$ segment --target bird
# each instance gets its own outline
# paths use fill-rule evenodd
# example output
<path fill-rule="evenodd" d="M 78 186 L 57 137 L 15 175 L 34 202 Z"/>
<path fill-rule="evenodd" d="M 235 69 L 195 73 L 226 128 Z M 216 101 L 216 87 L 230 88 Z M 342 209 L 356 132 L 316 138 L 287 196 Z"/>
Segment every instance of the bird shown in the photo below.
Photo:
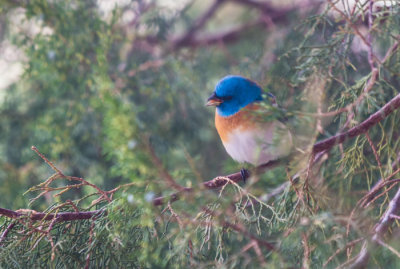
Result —
<path fill-rule="evenodd" d="M 272 100 L 270 102 L 271 107 L 276 107 L 275 97 L 270 93 L 263 94 L 262 88 L 255 82 L 242 76 L 236 75 L 228 75 L 221 79 L 216 85 L 214 91 L 207 100 L 206 106 L 216 106 L 215 119 L 215 126 L 222 142 L 228 154 L 236 161 L 240 163 L 247 163 L 257 166 L 280 158 L 289 155 L 293 144 L 292 135 L 288 127 L 285 125 L 284 120 L 274 119 L 270 120 L 260 112 L 266 111 L 261 104 L 267 97 Z M 245 180 L 247 171 L 245 168 L 241 170 L 243 179 Z"/>

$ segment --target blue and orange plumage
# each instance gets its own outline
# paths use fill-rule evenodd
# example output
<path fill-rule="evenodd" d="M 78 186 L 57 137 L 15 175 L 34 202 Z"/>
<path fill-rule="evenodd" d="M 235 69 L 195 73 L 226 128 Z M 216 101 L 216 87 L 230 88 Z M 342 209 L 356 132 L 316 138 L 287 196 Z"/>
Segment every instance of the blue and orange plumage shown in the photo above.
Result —
<path fill-rule="evenodd" d="M 215 117 L 215 126 L 226 150 L 233 159 L 239 162 L 247 162 L 255 165 L 259 165 L 279 158 L 289 154 L 292 146 L 292 138 L 289 130 L 283 123 L 277 120 L 265 122 L 260 114 L 254 113 L 261 110 L 259 103 L 262 99 L 262 89 L 254 82 L 244 77 L 231 75 L 225 77 L 217 83 L 214 93 L 208 99 L 207 105 L 217 107 Z"/>

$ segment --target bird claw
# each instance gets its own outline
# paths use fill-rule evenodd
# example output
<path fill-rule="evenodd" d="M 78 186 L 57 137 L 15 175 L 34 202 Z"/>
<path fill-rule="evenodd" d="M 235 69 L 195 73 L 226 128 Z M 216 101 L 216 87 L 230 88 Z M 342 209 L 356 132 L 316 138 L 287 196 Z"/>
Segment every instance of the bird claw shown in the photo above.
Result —
<path fill-rule="evenodd" d="M 250 172 L 246 169 L 244 168 L 243 167 L 240 171 L 243 182 L 246 183 L 246 179 L 250 176 Z"/>

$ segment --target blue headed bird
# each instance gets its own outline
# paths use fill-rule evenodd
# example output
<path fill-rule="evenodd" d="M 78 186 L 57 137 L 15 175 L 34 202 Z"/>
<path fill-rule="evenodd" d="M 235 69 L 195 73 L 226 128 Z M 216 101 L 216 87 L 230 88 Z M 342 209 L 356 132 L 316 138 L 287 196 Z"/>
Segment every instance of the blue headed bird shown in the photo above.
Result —
<path fill-rule="evenodd" d="M 276 160 L 289 154 L 292 147 L 292 137 L 290 132 L 284 123 L 277 119 L 269 120 L 265 120 L 265 116 L 259 111 L 266 111 L 262 107 L 260 103 L 263 99 L 262 91 L 261 87 L 254 82 L 241 76 L 229 75 L 220 80 L 217 84 L 214 91 L 207 101 L 207 106 L 216 106 L 215 121 L 216 128 L 224 146 L 228 154 L 235 160 L 241 163 L 246 162 L 255 165 L 261 165 L 273 160 Z M 273 100 L 275 100 L 272 94 L 267 93 Z M 244 169 L 241 170 L 244 179 Z"/>

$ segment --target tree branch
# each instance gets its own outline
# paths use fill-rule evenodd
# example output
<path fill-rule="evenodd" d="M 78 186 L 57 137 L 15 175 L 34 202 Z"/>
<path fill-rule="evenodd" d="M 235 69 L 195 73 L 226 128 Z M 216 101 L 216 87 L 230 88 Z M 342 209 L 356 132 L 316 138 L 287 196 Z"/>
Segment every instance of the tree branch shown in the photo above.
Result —
<path fill-rule="evenodd" d="M 50 213 L 46 213 L 40 212 L 30 211 L 30 213 L 22 213 L 14 211 L 8 209 L 0 208 L 0 215 L 8 217 L 14 219 L 24 218 L 25 217 L 33 221 L 53 220 L 55 217 L 57 220 L 57 222 L 64 221 L 80 220 L 89 219 L 102 213 L 105 210 L 99 210 L 83 212 L 72 212 Z"/>
<path fill-rule="evenodd" d="M 394 220 L 393 215 L 398 215 L 400 212 L 400 187 L 395 196 L 390 202 L 388 207 L 386 211 L 381 218 L 379 222 L 375 227 L 371 240 L 371 246 L 368 247 L 368 242 L 365 240 L 364 244 L 355 261 L 351 266 L 351 268 L 365 268 L 368 263 L 370 255 L 370 251 L 378 245 L 381 240 L 383 236 L 388 230 Z"/>
<path fill-rule="evenodd" d="M 183 46 L 187 46 L 191 41 L 198 30 L 203 27 L 206 23 L 214 14 L 225 0 L 215 0 L 215 1 L 211 6 L 201 17 L 197 19 L 193 25 L 180 37 L 175 39 L 172 43 L 172 47 L 175 49 Z"/>
<path fill-rule="evenodd" d="M 369 118 L 358 125 L 345 132 L 339 134 L 314 144 L 313 149 L 313 154 L 315 154 L 324 151 L 328 151 L 334 146 L 342 143 L 349 139 L 359 135 L 365 133 L 373 126 L 385 118 L 395 110 L 400 107 L 400 93 L 380 109 L 369 117 Z M 227 176 L 217 177 L 209 181 L 203 183 L 203 187 L 207 189 L 215 189 L 223 186 L 229 182 L 229 181 L 238 182 L 242 180 L 241 172 L 238 172 Z M 172 202 L 177 201 L 183 193 L 193 191 L 193 188 L 184 188 L 183 190 L 174 193 L 168 196 L 160 197 L 155 198 L 152 202 L 154 206 L 159 206 L 165 204 L 166 201 Z M 256 168 L 257 173 L 262 172 L 263 170 L 271 168 L 283 163 L 281 161 L 272 161 L 260 166 Z M 250 176 L 249 174 L 246 178 Z"/>
<path fill-rule="evenodd" d="M 249 31 L 251 28 L 263 25 L 266 23 L 261 18 L 254 21 L 246 23 L 230 30 L 204 35 L 200 37 L 196 37 L 192 36 L 190 39 L 186 39 L 184 43 L 180 43 L 179 46 L 176 44 L 172 47 L 175 49 L 179 47 L 196 47 L 215 44 L 221 42 L 231 42 L 239 39 L 241 35 Z"/>
<path fill-rule="evenodd" d="M 313 149 L 313 154 L 326 150 L 330 150 L 334 145 L 340 144 L 349 139 L 364 133 L 366 132 L 373 126 L 385 118 L 395 110 L 400 107 L 400 94 L 399 94 L 391 100 L 380 109 L 369 117 L 369 118 L 358 125 L 345 132 L 339 134 L 314 144 Z"/>
<path fill-rule="evenodd" d="M 202 38 L 196 36 L 198 32 L 215 13 L 222 4 L 228 0 L 216 0 L 210 8 L 181 36 L 172 40 L 172 44 L 171 46 L 172 50 L 184 47 L 194 47 L 204 45 L 214 44 L 223 41 L 235 41 L 242 34 L 249 31 L 247 30 L 256 26 L 264 25 L 267 27 L 271 24 L 266 22 L 266 17 L 270 23 L 281 23 L 283 24 L 287 22 L 290 15 L 289 14 L 306 6 L 312 6 L 319 7 L 320 3 L 313 3 L 302 6 L 300 5 L 289 7 L 275 7 L 268 2 L 264 2 L 249 0 L 230 0 L 240 5 L 244 5 L 259 10 L 262 12 L 259 18 L 254 21 L 243 24 L 234 29 L 228 31 L 205 35 Z"/>
<path fill-rule="evenodd" d="M 206 189 L 216 189 L 224 186 L 231 181 L 236 183 L 242 181 L 243 179 L 241 172 L 237 172 L 226 176 L 219 176 L 209 181 L 202 183 L 202 187 Z M 185 188 L 184 190 L 174 193 L 168 196 L 159 197 L 155 198 L 152 202 L 154 206 L 159 206 L 164 204 L 168 202 L 173 202 L 179 200 L 180 196 L 188 192 L 192 192 L 194 188 Z M 255 173 L 257 174 L 268 169 L 275 167 L 283 163 L 283 160 L 275 160 L 259 166 L 255 169 Z M 244 176 L 244 180 L 250 177 L 250 172 Z"/>

